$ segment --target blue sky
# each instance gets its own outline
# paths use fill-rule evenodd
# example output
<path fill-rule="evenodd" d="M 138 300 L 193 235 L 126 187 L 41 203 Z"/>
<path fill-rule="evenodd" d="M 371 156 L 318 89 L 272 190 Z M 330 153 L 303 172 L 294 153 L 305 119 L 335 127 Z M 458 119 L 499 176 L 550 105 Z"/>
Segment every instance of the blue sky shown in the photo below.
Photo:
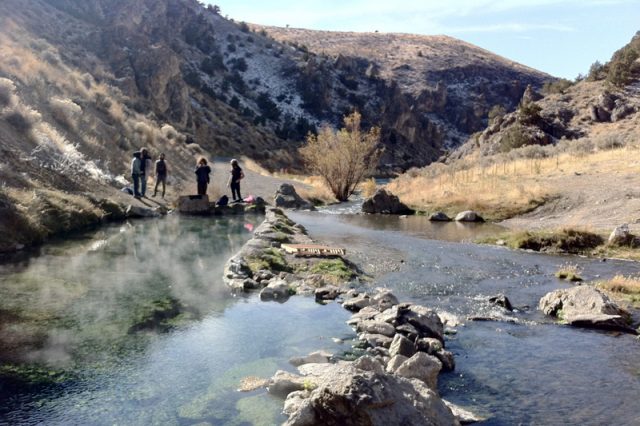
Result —
<path fill-rule="evenodd" d="M 466 41 L 516 61 L 556 76 L 573 79 L 580 73 L 586 74 L 591 64 L 597 60 L 604 62 L 610 59 L 613 52 L 627 43 L 640 27 L 640 0 L 415 0 L 401 1 L 361 0 L 274 0 L 269 2 L 253 0 L 206 0 L 221 7 L 222 14 L 236 20 L 268 25 L 297 27 L 322 30 L 399 32 L 422 34 L 446 34 Z"/>

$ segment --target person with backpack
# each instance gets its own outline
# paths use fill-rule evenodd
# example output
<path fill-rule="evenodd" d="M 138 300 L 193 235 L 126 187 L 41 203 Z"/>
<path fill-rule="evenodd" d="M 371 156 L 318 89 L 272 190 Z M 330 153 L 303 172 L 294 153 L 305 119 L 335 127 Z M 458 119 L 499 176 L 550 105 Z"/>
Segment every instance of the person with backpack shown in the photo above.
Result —
<path fill-rule="evenodd" d="M 164 200 L 166 188 L 166 182 L 168 170 L 165 160 L 165 154 L 161 153 L 159 158 L 155 164 L 155 169 L 156 181 L 153 196 L 154 197 L 156 196 L 159 184 L 162 183 L 162 197 Z"/>
<path fill-rule="evenodd" d="M 131 164 L 131 175 L 133 183 L 133 194 L 135 198 L 140 198 L 140 194 L 139 189 L 140 185 L 141 165 L 141 152 L 133 152 L 133 158 Z"/>
<path fill-rule="evenodd" d="M 147 170 L 151 170 L 151 158 L 148 153 L 147 149 L 143 147 L 140 151 L 140 171 L 141 169 L 140 177 L 141 181 L 140 188 L 140 193 L 141 197 L 145 197 L 147 185 Z"/>
<path fill-rule="evenodd" d="M 211 168 L 207 164 L 207 160 L 204 158 L 200 158 L 198 162 L 196 167 L 195 172 L 197 179 L 197 187 L 198 195 L 206 195 L 207 191 L 207 187 L 210 181 Z"/>
<path fill-rule="evenodd" d="M 239 165 L 237 159 L 232 159 L 230 163 L 231 167 L 229 180 L 227 184 L 231 189 L 232 193 L 233 202 L 242 202 L 242 199 L 240 191 L 240 181 L 245 177 L 243 171 Z"/>

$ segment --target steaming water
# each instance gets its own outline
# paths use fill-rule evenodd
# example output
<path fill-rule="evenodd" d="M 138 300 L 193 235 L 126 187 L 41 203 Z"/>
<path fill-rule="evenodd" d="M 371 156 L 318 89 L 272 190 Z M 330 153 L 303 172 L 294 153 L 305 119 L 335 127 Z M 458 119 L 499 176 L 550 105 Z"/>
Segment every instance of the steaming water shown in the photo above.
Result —
<path fill-rule="evenodd" d="M 344 323 L 349 314 L 334 303 L 321 307 L 308 298 L 294 297 L 284 304 L 259 302 L 256 295 L 234 299 L 221 282 L 222 265 L 250 236 L 251 223 L 241 219 L 194 219 L 171 217 L 164 220 L 136 222 L 47 247 L 37 256 L 0 266 L 0 424 L 203 424 L 257 425 L 282 423 L 282 401 L 269 396 L 262 390 L 246 393 L 236 392 L 241 378 L 248 376 L 269 377 L 278 369 L 292 370 L 286 359 L 322 348 L 337 354 L 350 348 L 333 342 L 332 337 L 348 339 L 354 334 Z M 446 344 L 456 354 L 457 371 L 440 376 L 441 395 L 490 417 L 486 424 L 640 424 L 637 396 L 640 391 L 640 342 L 634 337 L 551 325 L 535 308 L 540 297 L 550 290 L 565 286 L 552 276 L 562 263 L 578 264 L 586 280 L 639 271 L 636 263 L 540 255 L 461 243 L 491 230 L 490 225 L 431 224 L 421 217 L 404 218 L 320 213 L 292 213 L 292 218 L 306 226 L 314 237 L 349 247 L 350 255 L 367 270 L 379 274 L 379 284 L 392 288 L 401 299 L 415 301 L 459 316 L 464 322 Z M 484 302 L 486 296 L 504 292 L 519 309 L 515 314 L 506 314 Z M 514 322 L 471 322 L 464 319 L 468 316 L 501 316 Z M 16 377 L 31 377 L 31 386 Z"/>
<path fill-rule="evenodd" d="M 38 256 L 0 267 L 0 424 L 193 424 L 204 421 L 214 424 L 281 424 L 282 401 L 268 396 L 263 390 L 246 393 L 236 392 L 242 378 L 248 376 L 269 377 L 278 369 L 292 369 L 286 360 L 321 348 L 336 353 L 349 348 L 334 343 L 331 337 L 348 338 L 353 332 L 344 324 L 349 314 L 336 305 L 322 306 L 307 298 L 294 298 L 285 304 L 260 302 L 256 295 L 234 299 L 221 281 L 223 264 L 250 236 L 251 223 L 238 219 L 194 219 L 171 217 L 165 220 L 137 222 L 48 247 Z M 33 384 L 17 379 L 18 375 L 31 377 Z"/>

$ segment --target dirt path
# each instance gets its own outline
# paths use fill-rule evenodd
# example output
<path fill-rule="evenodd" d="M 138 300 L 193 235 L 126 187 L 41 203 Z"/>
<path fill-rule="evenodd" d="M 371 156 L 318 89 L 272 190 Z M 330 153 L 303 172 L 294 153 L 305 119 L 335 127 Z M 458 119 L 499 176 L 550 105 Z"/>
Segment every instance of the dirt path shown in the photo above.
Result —
<path fill-rule="evenodd" d="M 297 188 L 305 188 L 309 189 L 309 186 L 303 183 L 287 179 L 278 178 L 257 173 L 246 167 L 240 161 L 240 165 L 243 169 L 245 176 L 241 183 L 241 193 L 243 197 L 247 197 L 248 195 L 259 196 L 269 203 L 273 202 L 274 195 L 279 186 L 283 183 L 291 183 Z M 229 178 L 230 168 L 229 162 L 231 158 L 216 158 L 211 164 L 213 172 L 211 178 L 211 184 L 208 192 L 210 199 L 216 199 L 223 194 L 228 195 L 231 199 L 231 190 L 226 186 Z"/>
<path fill-rule="evenodd" d="M 640 229 L 640 169 L 636 164 L 631 167 L 619 168 L 619 164 L 612 163 L 605 168 L 580 170 L 570 174 L 560 174 L 548 176 L 540 179 L 540 183 L 545 185 L 551 193 L 558 194 L 556 198 L 530 213 L 501 222 L 507 227 L 519 229 L 557 229 L 571 227 L 603 232 L 610 232 L 615 226 L 625 223 L 629 224 L 633 232 L 638 233 Z"/>

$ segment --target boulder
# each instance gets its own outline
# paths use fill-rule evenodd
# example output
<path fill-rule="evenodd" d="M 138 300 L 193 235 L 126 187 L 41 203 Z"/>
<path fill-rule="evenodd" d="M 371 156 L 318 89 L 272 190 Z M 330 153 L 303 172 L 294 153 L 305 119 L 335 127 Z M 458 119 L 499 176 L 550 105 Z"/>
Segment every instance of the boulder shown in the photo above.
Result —
<path fill-rule="evenodd" d="M 260 294 L 260 299 L 263 301 L 275 300 L 278 301 L 285 301 L 290 297 L 289 285 L 285 281 L 281 280 L 276 280 L 269 283 L 267 287 L 263 288 Z"/>
<path fill-rule="evenodd" d="M 208 196 L 206 195 L 194 195 L 180 196 L 178 199 L 178 211 L 183 214 L 202 215 L 210 213 L 212 209 L 210 203 Z"/>
<path fill-rule="evenodd" d="M 396 334 L 395 329 L 391 324 L 385 322 L 372 320 L 367 320 L 359 322 L 356 328 L 358 332 L 361 332 L 373 334 L 380 334 L 388 337 L 392 337 Z"/>
<path fill-rule="evenodd" d="M 365 371 L 371 371 L 380 374 L 384 374 L 384 366 L 376 359 L 370 356 L 366 355 L 361 357 L 354 361 L 353 366 L 358 369 Z"/>
<path fill-rule="evenodd" d="M 399 302 L 396 296 L 388 289 L 377 289 L 375 294 L 371 298 L 372 305 L 376 306 L 380 311 L 383 311 L 394 306 L 398 304 Z"/>
<path fill-rule="evenodd" d="M 629 313 L 617 305 L 605 294 L 591 286 L 584 285 L 566 289 L 556 290 L 545 295 L 539 302 L 539 307 L 546 315 L 555 316 L 566 324 L 583 327 L 620 330 L 630 332 L 635 332 L 629 326 L 630 317 Z"/>
<path fill-rule="evenodd" d="M 402 355 L 406 357 L 410 357 L 414 355 L 416 351 L 416 348 L 413 342 L 408 339 L 400 334 L 396 334 L 394 337 L 389 349 L 390 356 Z"/>
<path fill-rule="evenodd" d="M 283 398 L 295 391 L 302 391 L 305 387 L 304 383 L 304 378 L 300 376 L 280 370 L 275 373 L 275 375 L 268 381 L 267 389 L 270 394 Z"/>
<path fill-rule="evenodd" d="M 416 354 L 401 364 L 399 368 L 394 373 L 400 376 L 407 378 L 414 378 L 423 381 L 430 389 L 435 390 L 437 389 L 437 381 L 438 375 L 442 368 L 442 364 L 439 359 L 423 352 L 417 352 Z"/>
<path fill-rule="evenodd" d="M 154 218 L 159 217 L 162 215 L 158 210 L 139 206 L 129 205 L 125 211 L 125 216 L 128 218 Z"/>
<path fill-rule="evenodd" d="M 631 245 L 636 237 L 630 232 L 628 224 L 624 224 L 619 226 L 618 226 L 613 230 L 608 239 L 608 243 L 611 245 L 619 245 L 617 246 L 626 245 Z"/>
<path fill-rule="evenodd" d="M 315 299 L 320 301 L 327 300 L 333 300 L 337 298 L 341 293 L 341 289 L 335 286 L 329 285 L 330 286 L 325 286 L 314 290 Z"/>
<path fill-rule="evenodd" d="M 436 358 L 438 358 L 442 364 L 444 371 L 453 371 L 455 368 L 455 358 L 453 354 L 449 351 L 442 349 L 434 353 Z"/>
<path fill-rule="evenodd" d="M 432 214 L 431 214 L 429 218 L 429 221 L 442 222 L 447 222 L 452 220 L 449 216 L 442 212 L 437 212 Z"/>
<path fill-rule="evenodd" d="M 435 355 L 439 351 L 443 350 L 443 346 L 440 340 L 433 338 L 418 338 L 415 344 L 418 350 L 426 353 L 430 355 Z"/>
<path fill-rule="evenodd" d="M 507 310 L 508 311 L 513 311 L 513 307 L 509 299 L 503 294 L 497 294 L 499 295 L 492 296 L 488 298 L 489 303 L 499 306 Z"/>
<path fill-rule="evenodd" d="M 398 425 L 430 425 L 439 426 L 459 424 L 453 414 L 436 393 L 420 382 L 388 374 L 382 374 L 371 371 L 363 371 L 350 364 L 338 364 L 316 372 L 312 379 L 318 386 L 307 394 L 295 391 L 285 403 L 289 417 L 285 426 L 338 425 L 352 426 L 359 425 L 377 426 Z"/>
<path fill-rule="evenodd" d="M 314 363 L 316 364 L 329 363 L 333 354 L 327 352 L 321 351 L 317 351 L 309 354 L 309 355 L 302 357 L 294 357 L 289 360 L 290 364 L 296 366 L 300 366 L 306 364 Z"/>
<path fill-rule="evenodd" d="M 390 337 L 380 334 L 363 333 L 358 336 L 361 341 L 366 341 L 369 346 L 374 347 L 380 347 L 389 348 L 391 344 L 393 339 Z"/>
<path fill-rule="evenodd" d="M 460 222 L 484 222 L 485 220 L 477 212 L 469 210 L 470 211 L 464 211 L 457 214 L 455 218 L 455 221 Z"/>
<path fill-rule="evenodd" d="M 397 370 L 403 363 L 409 359 L 409 358 L 403 355 L 397 355 L 391 357 L 391 358 L 387 364 L 386 369 L 387 372 L 391 373 L 395 373 Z"/>
<path fill-rule="evenodd" d="M 444 328 L 442 322 L 436 312 L 421 305 L 402 304 L 398 306 L 398 316 L 396 320 L 399 325 L 407 323 L 413 325 L 420 334 L 420 337 L 432 337 L 436 338 L 442 342 L 444 342 Z"/>
<path fill-rule="evenodd" d="M 362 205 L 362 210 L 364 213 L 392 214 L 402 215 L 407 214 L 412 214 L 415 212 L 399 201 L 399 198 L 383 188 L 377 190 L 375 194 L 372 197 L 365 199 Z"/>
<path fill-rule="evenodd" d="M 276 192 L 274 198 L 274 203 L 276 207 L 291 209 L 302 209 L 315 210 L 313 204 L 298 195 L 293 185 L 287 183 L 283 183 Z"/>
<path fill-rule="evenodd" d="M 353 312 L 357 312 L 366 307 L 371 306 L 371 301 L 369 295 L 361 295 L 350 299 L 343 302 L 342 306 L 346 309 Z"/>

